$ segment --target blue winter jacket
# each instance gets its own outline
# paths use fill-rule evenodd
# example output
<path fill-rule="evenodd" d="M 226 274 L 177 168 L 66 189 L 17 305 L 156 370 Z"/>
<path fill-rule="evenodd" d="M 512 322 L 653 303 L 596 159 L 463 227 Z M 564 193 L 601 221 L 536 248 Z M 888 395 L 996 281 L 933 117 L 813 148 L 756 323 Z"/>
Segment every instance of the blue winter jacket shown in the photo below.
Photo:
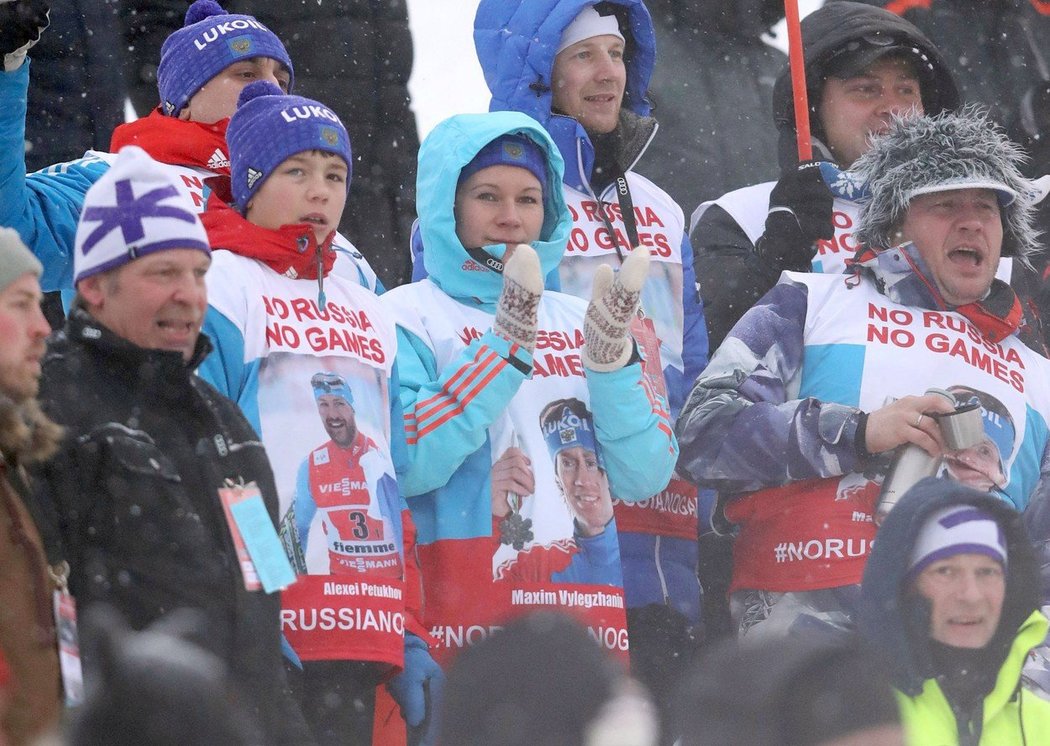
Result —
<path fill-rule="evenodd" d="M 541 123 L 555 142 L 565 162 L 564 186 L 605 203 L 616 203 L 613 184 L 596 194 L 591 182 L 595 148 L 582 125 L 575 118 L 552 112 L 552 69 L 563 29 L 586 7 L 594 5 L 594 0 L 481 0 L 475 19 L 474 38 L 478 56 L 491 94 L 490 111 L 519 110 Z M 695 623 L 700 615 L 700 594 L 696 577 L 697 553 L 695 540 L 620 530 L 620 540 L 628 607 L 667 603 Z M 692 251 L 686 231 L 681 238 L 684 325 L 680 366 L 665 363 L 663 370 L 672 417 L 676 417 L 688 392 L 708 361 L 707 326 L 697 296 Z M 622 110 L 635 119 L 650 117 L 651 106 L 646 96 L 657 55 L 652 19 L 642 0 L 613 0 L 613 4 L 621 7 L 620 27 L 628 29 L 625 59 L 627 78 Z M 643 156 L 656 131 L 656 123 L 649 118 L 651 133 L 630 148 L 624 168 L 628 173 Z"/>

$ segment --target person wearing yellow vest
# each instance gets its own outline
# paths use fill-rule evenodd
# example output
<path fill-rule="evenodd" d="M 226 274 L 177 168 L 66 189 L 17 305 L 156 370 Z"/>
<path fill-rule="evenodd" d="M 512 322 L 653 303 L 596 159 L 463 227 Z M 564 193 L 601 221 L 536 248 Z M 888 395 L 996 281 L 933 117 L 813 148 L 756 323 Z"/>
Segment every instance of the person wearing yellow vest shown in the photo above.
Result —
<path fill-rule="evenodd" d="M 1039 610 L 1038 562 L 1018 512 L 1002 499 L 947 479 L 927 478 L 910 489 L 890 512 L 882 525 L 864 574 L 858 622 L 861 631 L 887 661 L 900 706 L 908 743 L 912 746 L 1050 744 L 1050 704 L 1022 686 L 1021 669 L 1030 650 L 1043 642 L 1049 621 Z"/>

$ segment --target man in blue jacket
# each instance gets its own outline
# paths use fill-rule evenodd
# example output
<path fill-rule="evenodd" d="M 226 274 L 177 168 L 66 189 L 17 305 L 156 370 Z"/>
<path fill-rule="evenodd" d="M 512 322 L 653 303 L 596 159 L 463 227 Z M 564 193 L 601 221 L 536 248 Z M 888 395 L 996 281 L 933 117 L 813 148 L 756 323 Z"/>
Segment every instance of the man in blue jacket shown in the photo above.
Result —
<path fill-rule="evenodd" d="M 667 397 L 673 419 L 691 385 L 708 360 L 706 327 L 696 294 L 692 257 L 682 210 L 660 187 L 633 170 L 658 130 L 646 95 L 656 56 L 652 19 L 642 0 L 619 0 L 596 3 L 592 0 L 481 0 L 476 17 L 474 36 L 479 59 L 492 95 L 490 111 L 519 110 L 540 122 L 554 139 L 566 163 L 563 192 L 573 218 L 572 232 L 556 276 L 548 277 L 548 286 L 588 299 L 595 271 L 604 264 L 618 268 L 633 246 L 648 245 L 653 260 L 640 311 L 630 327 L 643 355 L 648 384 Z M 661 700 L 661 693 L 677 678 L 678 666 L 689 658 L 700 617 L 700 593 L 696 575 L 697 500 L 696 489 L 675 477 L 663 492 L 632 506 L 616 501 L 615 508 L 628 612 L 632 667 Z"/>

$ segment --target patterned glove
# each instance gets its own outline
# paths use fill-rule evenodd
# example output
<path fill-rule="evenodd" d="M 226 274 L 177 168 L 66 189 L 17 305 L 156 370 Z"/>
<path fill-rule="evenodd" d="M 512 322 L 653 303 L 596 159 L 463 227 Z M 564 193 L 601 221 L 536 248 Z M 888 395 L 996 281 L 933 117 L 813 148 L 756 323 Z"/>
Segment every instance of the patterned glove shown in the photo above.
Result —
<path fill-rule="evenodd" d="M 533 352 L 536 342 L 538 305 L 543 289 L 539 258 L 530 245 L 520 243 L 514 249 L 509 260 L 505 263 L 503 273 L 503 287 L 498 301 L 493 330 L 496 334 Z"/>
<path fill-rule="evenodd" d="M 398 704 L 407 727 L 408 743 L 429 746 L 436 744 L 439 725 L 437 714 L 440 710 L 445 677 L 440 667 L 431 657 L 426 643 L 416 635 L 405 632 L 404 670 L 387 684 L 390 694 Z"/>
<path fill-rule="evenodd" d="M 756 250 L 772 274 L 778 275 L 783 270 L 810 271 L 814 250 L 814 242 L 818 239 L 831 239 L 835 233 L 832 221 L 833 197 L 824 179 L 817 161 L 806 161 L 783 174 L 771 192 L 764 232 L 756 244 Z"/>
<path fill-rule="evenodd" d="M 4 72 L 12 72 L 21 67 L 28 51 L 40 38 L 41 34 L 49 25 L 49 5 L 43 0 L 0 0 L 0 55 L 3 59 Z"/>
<path fill-rule="evenodd" d="M 591 300 L 586 312 L 584 323 L 584 337 L 585 343 L 582 354 L 584 366 L 597 372 L 611 372 L 622 368 L 631 357 L 633 346 L 629 331 L 629 325 L 639 306 L 641 291 L 648 273 L 650 254 L 646 246 L 635 247 L 615 275 L 608 265 L 600 266 L 594 276 Z"/>

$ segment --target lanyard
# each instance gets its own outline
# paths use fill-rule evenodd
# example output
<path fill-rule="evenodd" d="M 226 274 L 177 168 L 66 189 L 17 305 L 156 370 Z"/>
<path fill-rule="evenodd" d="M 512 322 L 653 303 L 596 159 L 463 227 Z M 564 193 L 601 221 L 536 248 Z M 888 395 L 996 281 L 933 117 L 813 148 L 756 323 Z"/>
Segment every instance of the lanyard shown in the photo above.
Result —
<path fill-rule="evenodd" d="M 615 186 L 617 198 L 628 241 L 627 249 L 629 251 L 639 244 L 636 219 L 635 219 L 633 202 L 628 184 L 624 174 L 620 173 L 613 182 Z M 619 258 L 622 264 L 625 257 L 616 238 L 616 233 L 606 213 L 602 208 L 604 204 L 599 198 L 599 213 L 613 243 Z"/>

